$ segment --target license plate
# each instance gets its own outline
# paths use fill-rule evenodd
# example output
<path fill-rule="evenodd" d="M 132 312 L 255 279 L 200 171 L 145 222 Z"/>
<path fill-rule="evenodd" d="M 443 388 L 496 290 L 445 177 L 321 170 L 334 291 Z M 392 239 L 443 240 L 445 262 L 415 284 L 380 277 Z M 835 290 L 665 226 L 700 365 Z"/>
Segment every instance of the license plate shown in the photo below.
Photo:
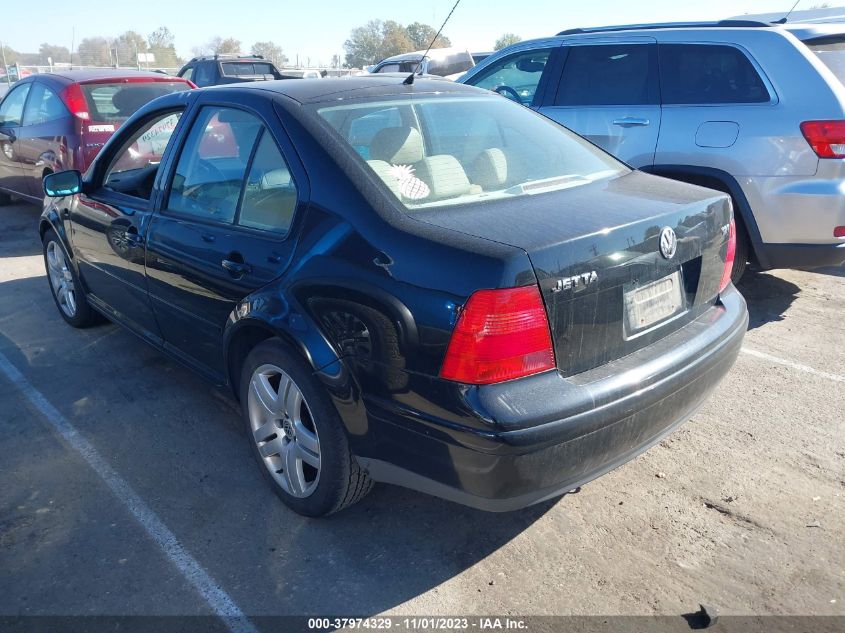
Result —
<path fill-rule="evenodd" d="M 680 271 L 645 285 L 634 288 L 625 292 L 624 297 L 626 312 L 627 335 L 630 336 L 647 329 L 683 311 L 684 305 Z"/>

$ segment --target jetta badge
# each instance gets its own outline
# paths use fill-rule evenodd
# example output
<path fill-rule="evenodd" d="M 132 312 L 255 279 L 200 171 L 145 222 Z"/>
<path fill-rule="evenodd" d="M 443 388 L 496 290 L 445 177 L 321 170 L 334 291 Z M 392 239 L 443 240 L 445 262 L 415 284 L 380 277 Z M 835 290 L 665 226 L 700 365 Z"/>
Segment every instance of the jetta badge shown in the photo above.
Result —
<path fill-rule="evenodd" d="M 596 271 L 592 271 L 569 277 L 557 279 L 551 289 L 554 294 L 563 290 L 576 289 L 582 288 L 598 280 L 598 276 Z"/>
<path fill-rule="evenodd" d="M 659 249 L 662 256 L 667 259 L 671 259 L 675 255 L 677 248 L 677 237 L 674 231 L 671 227 L 666 227 L 661 230 L 659 241 Z"/>

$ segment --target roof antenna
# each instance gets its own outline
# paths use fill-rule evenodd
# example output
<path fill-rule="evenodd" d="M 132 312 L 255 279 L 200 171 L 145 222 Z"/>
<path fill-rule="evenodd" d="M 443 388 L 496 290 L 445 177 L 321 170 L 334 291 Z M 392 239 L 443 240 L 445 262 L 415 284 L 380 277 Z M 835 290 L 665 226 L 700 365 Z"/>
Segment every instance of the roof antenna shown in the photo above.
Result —
<path fill-rule="evenodd" d="M 792 7 L 789 11 L 784 17 L 779 20 L 772 22 L 774 24 L 786 24 L 788 18 L 795 9 L 800 2 L 802 0 L 796 0 L 796 1 Z"/>
<path fill-rule="evenodd" d="M 456 0 L 454 5 L 429 45 L 422 57 L 419 61 L 410 75 L 403 81 L 403 85 L 413 85 L 415 76 L 425 58 L 426 58 L 431 49 L 440 35 L 444 27 L 459 4 L 461 0 Z"/>

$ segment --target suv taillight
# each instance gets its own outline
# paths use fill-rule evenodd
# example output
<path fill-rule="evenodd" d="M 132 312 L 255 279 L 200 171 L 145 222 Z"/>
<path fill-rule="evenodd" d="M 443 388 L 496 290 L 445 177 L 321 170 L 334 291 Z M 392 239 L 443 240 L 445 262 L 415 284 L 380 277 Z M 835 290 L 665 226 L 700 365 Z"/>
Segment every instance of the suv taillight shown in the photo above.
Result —
<path fill-rule="evenodd" d="M 459 317 L 449 343 L 441 372 L 441 378 L 469 384 L 488 384 L 517 378 L 555 368 L 555 360 L 546 311 L 537 285 L 523 287 L 476 291 L 470 296 Z"/>
<path fill-rule="evenodd" d="M 725 262 L 723 273 L 719 288 L 719 292 L 723 292 L 731 280 L 731 275 L 736 253 L 736 229 L 735 220 L 732 216 L 729 226 L 729 232 Z"/>
<path fill-rule="evenodd" d="M 800 125 L 802 133 L 819 158 L 845 158 L 845 121 L 841 120 L 829 121 L 807 121 Z"/>
<path fill-rule="evenodd" d="M 88 109 L 88 105 L 82 90 L 78 84 L 71 84 L 61 91 L 60 97 L 62 101 L 72 114 L 81 120 L 86 121 L 90 119 L 90 115 Z"/>

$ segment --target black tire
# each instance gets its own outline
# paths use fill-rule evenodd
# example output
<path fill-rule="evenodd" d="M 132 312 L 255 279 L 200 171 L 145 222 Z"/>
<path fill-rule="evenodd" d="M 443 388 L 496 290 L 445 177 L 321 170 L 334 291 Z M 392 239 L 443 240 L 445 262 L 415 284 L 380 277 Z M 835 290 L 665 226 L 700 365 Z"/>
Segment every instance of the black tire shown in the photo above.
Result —
<path fill-rule="evenodd" d="M 273 338 L 262 342 L 250 351 L 241 369 L 239 391 L 242 413 L 248 441 L 258 462 L 259 468 L 275 492 L 289 508 L 302 515 L 312 517 L 320 517 L 332 514 L 359 501 L 372 489 L 373 482 L 364 470 L 360 468 L 349 448 L 346 432 L 324 386 L 313 375 L 313 371 L 307 363 L 280 340 Z M 319 439 L 320 469 L 315 489 L 306 497 L 297 497 L 288 493 L 270 473 L 253 435 L 248 402 L 251 380 L 257 369 L 266 365 L 272 365 L 281 369 L 290 377 L 301 392 L 308 409 Z"/>
<path fill-rule="evenodd" d="M 97 312 L 92 309 L 88 302 L 86 293 L 76 273 L 63 243 L 52 229 L 48 229 L 42 239 L 45 268 L 47 272 L 47 282 L 59 313 L 68 324 L 76 328 L 85 328 L 100 322 L 103 320 Z M 63 255 L 67 264 L 67 270 L 72 280 L 75 297 L 75 313 L 69 314 L 63 307 L 51 280 L 50 269 L 48 261 L 48 253 L 51 243 L 56 244 L 55 248 L 59 249 Z"/>
<path fill-rule="evenodd" d="M 735 216 L 736 236 L 736 247 L 733 267 L 731 273 L 731 280 L 734 285 L 738 284 L 741 279 L 747 270 L 748 261 L 750 256 L 750 250 L 748 234 L 741 217 Z"/>

